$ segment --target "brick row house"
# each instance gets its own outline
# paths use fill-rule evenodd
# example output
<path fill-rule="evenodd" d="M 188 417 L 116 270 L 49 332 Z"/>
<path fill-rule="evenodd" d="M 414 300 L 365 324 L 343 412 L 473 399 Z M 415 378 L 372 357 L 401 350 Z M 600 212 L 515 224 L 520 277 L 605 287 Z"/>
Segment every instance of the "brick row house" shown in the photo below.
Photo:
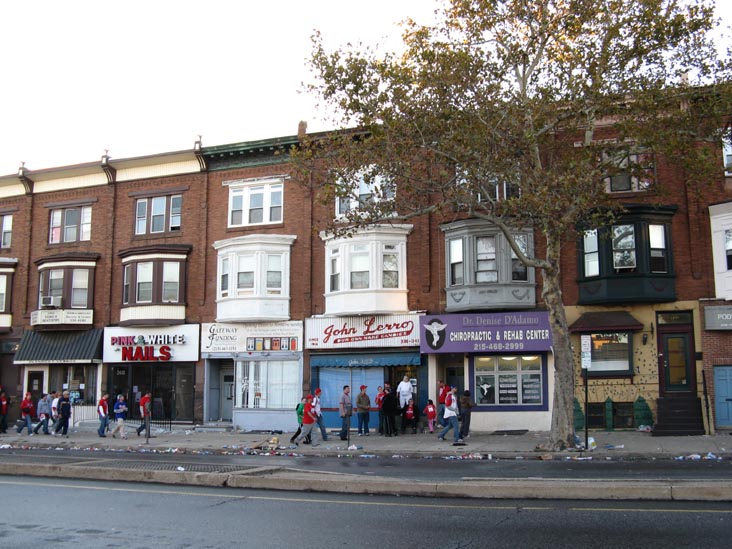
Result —
<path fill-rule="evenodd" d="M 377 386 L 409 378 L 419 410 L 436 395 L 438 379 L 470 391 L 477 404 L 472 423 L 474 430 L 550 429 L 553 386 L 553 361 L 548 316 L 541 302 L 541 277 L 519 262 L 499 231 L 476 219 L 427 216 L 405 223 L 383 224 L 343 238 L 324 232 L 327 223 L 375 196 L 364 182 L 353 192 L 353 200 L 321 201 L 317 181 L 298 181 L 285 154 L 298 135 L 258 141 L 180 151 L 126 159 L 103 157 L 100 162 L 34 171 L 22 167 L 17 174 L 0 177 L 0 383 L 13 395 L 68 388 L 78 403 L 93 404 L 102 393 L 125 394 L 134 404 L 147 389 L 153 392 L 156 416 L 183 422 L 228 422 L 245 429 L 292 429 L 295 407 L 303 393 L 321 387 L 327 425 L 338 426 L 337 404 L 343 385 L 368 385 L 372 400 Z M 578 242 L 566 242 L 562 267 L 564 298 L 577 352 L 577 424 L 600 428 L 631 428 L 654 423 L 660 432 L 703 431 L 702 412 L 709 429 L 731 427 L 732 369 L 732 307 L 725 305 L 732 291 L 732 192 L 721 179 L 699 194 L 687 190 L 670 167 L 656 160 L 651 175 L 673 190 L 659 201 L 631 174 L 609 177 L 606 189 L 626 206 L 626 213 L 610 228 L 584 232 Z M 529 253 L 543 242 L 526 229 L 514 236 Z M 590 404 L 586 419 L 582 407 L 586 380 Z M 700 416 L 688 418 L 682 406 L 691 406 Z M 501 187 L 499 198 L 517 190 Z M 579 366 L 590 365 L 585 378 Z"/>

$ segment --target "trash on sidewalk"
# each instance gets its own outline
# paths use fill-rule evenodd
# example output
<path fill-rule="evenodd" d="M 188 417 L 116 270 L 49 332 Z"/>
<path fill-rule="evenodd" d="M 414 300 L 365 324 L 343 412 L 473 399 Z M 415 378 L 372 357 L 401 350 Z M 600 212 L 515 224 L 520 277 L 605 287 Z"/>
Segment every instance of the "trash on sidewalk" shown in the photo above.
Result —
<path fill-rule="evenodd" d="M 550 461 L 548 460 L 553 460 L 553 455 L 549 454 L 543 454 L 537 457 L 539 458 L 537 459 L 541 460 Z"/>
<path fill-rule="evenodd" d="M 646 425 L 639 425 L 637 429 L 637 431 L 642 432 L 648 432 L 648 433 L 652 432 L 652 426 Z"/>
<path fill-rule="evenodd" d="M 576 433 L 574 439 L 576 448 L 581 450 L 585 450 L 585 441 L 580 438 Z M 587 442 L 590 451 L 591 451 L 597 448 L 597 443 L 593 437 L 588 437 Z"/>
<path fill-rule="evenodd" d="M 609 450 L 620 449 L 624 449 L 625 446 L 624 445 L 620 445 L 606 444 L 604 447 L 604 448 Z"/>
<path fill-rule="evenodd" d="M 185 468 L 181 466 L 177 466 L 179 467 L 176 467 L 176 470 L 180 472 L 186 471 L 185 470 Z"/>
<path fill-rule="evenodd" d="M 359 456 L 359 458 L 372 459 L 374 459 L 378 457 L 374 454 L 363 454 Z"/>

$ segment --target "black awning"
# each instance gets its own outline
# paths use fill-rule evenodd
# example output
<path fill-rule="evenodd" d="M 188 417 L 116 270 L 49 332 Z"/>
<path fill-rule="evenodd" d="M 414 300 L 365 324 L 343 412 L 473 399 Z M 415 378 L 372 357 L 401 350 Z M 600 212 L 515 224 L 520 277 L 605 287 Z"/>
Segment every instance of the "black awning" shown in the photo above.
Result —
<path fill-rule="evenodd" d="M 608 311 L 604 312 L 590 312 L 584 313 L 568 328 L 571 333 L 586 332 L 627 331 L 638 331 L 643 329 L 643 324 L 626 311 Z"/>
<path fill-rule="evenodd" d="M 18 364 L 63 363 L 84 363 L 101 362 L 102 354 L 102 343 L 103 329 L 95 328 L 85 331 L 51 332 L 28 331 L 23 334 L 14 362 Z"/>

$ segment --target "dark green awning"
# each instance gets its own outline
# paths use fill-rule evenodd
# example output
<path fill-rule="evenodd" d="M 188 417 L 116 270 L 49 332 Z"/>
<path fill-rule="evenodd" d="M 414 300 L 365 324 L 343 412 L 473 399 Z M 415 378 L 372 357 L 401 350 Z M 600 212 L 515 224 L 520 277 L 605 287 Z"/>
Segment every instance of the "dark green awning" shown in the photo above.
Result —
<path fill-rule="evenodd" d="M 14 362 L 18 364 L 76 363 L 86 363 L 101 362 L 102 354 L 102 343 L 103 329 L 95 328 L 84 331 L 54 332 L 27 331 L 23 334 Z"/>

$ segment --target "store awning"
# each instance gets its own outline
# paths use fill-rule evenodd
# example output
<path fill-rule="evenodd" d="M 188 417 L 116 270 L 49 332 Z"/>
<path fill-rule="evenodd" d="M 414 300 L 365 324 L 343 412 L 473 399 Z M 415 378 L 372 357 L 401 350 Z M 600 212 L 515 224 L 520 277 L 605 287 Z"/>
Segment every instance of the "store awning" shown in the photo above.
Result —
<path fill-rule="evenodd" d="M 569 331 L 573 333 L 585 332 L 630 331 L 638 331 L 643 329 L 643 324 L 640 322 L 627 311 L 608 311 L 606 312 L 590 312 L 584 313 L 569 327 Z"/>
<path fill-rule="evenodd" d="M 407 366 L 419 366 L 421 362 L 421 355 L 418 353 L 381 353 L 377 354 L 340 354 L 318 355 L 311 355 L 310 360 L 310 364 L 312 368 L 324 367 L 331 368 L 357 368 L 380 367 Z"/>
<path fill-rule="evenodd" d="M 103 329 L 95 328 L 85 331 L 51 332 L 27 331 L 23 334 L 14 362 L 18 364 L 83 363 L 101 362 Z"/>

